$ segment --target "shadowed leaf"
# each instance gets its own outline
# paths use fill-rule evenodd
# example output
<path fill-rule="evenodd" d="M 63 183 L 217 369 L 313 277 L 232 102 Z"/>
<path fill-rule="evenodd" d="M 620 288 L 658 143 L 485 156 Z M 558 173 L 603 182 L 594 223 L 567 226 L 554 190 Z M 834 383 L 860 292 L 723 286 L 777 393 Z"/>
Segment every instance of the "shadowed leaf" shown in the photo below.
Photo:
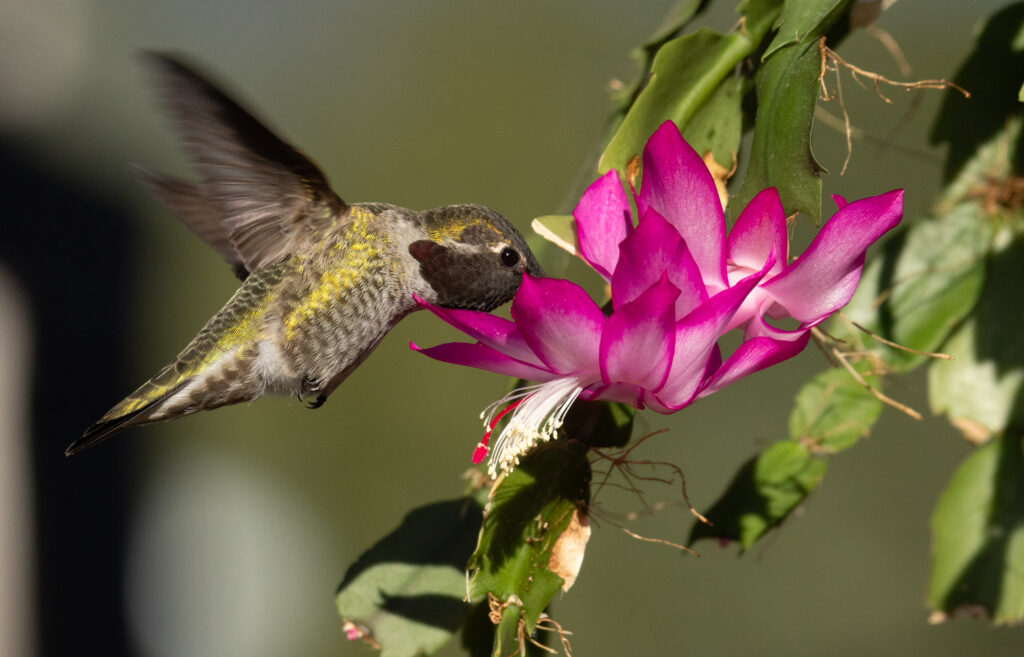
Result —
<path fill-rule="evenodd" d="M 804 445 L 789 440 L 776 443 L 743 465 L 725 492 L 705 515 L 713 525 L 695 524 L 689 538 L 691 542 L 704 538 L 739 541 L 742 549 L 747 549 L 771 529 L 779 525 L 807 496 L 818 484 L 824 475 L 827 466 L 824 461 L 812 455 Z"/>
<path fill-rule="evenodd" d="M 468 498 L 430 504 L 409 513 L 398 528 L 367 551 L 349 568 L 337 591 L 336 602 L 340 615 L 367 634 L 368 638 L 380 645 L 382 657 L 408 657 L 431 654 L 445 644 L 463 623 L 472 608 L 463 601 L 466 592 L 465 567 L 480 526 L 480 505 Z"/>
<path fill-rule="evenodd" d="M 960 614 L 985 615 L 998 624 L 1024 621 L 1024 526 L 1024 458 L 1019 432 L 998 438 L 971 454 L 955 473 L 939 500 L 931 520 L 933 539 L 933 563 L 928 604 L 938 612 L 937 620 Z"/>
<path fill-rule="evenodd" d="M 1001 431 L 1011 424 L 1024 425 L 1024 338 L 1020 332 L 1024 321 L 1024 305 L 1021 301 L 1021 285 L 1024 280 L 1024 236 L 1007 228 L 994 240 L 1004 246 L 990 256 L 983 290 L 972 317 L 959 328 L 944 348 L 955 360 L 935 362 L 929 370 L 929 399 L 934 411 L 947 413 L 954 424 L 962 428 L 971 427 L 977 440 L 984 437 L 977 433 L 983 428 L 990 432 Z"/>

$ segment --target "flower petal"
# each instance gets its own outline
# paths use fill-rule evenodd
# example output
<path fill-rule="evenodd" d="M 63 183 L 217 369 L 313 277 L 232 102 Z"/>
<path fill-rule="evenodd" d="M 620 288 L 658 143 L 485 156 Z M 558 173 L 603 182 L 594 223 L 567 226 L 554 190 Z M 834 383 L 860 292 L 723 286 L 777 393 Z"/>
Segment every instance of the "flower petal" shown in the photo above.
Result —
<path fill-rule="evenodd" d="M 852 296 L 859 281 L 866 249 L 883 234 L 898 224 L 902 215 L 903 190 L 895 190 L 889 193 L 852 202 L 844 206 L 824 225 L 806 251 L 785 271 L 764 285 L 764 289 L 794 317 L 808 326 L 812 326 L 845 305 Z"/>
<path fill-rule="evenodd" d="M 607 384 L 632 383 L 644 388 L 656 389 L 661 387 L 668 373 L 672 358 L 674 345 L 675 303 L 679 290 L 668 281 L 667 275 L 663 275 L 661 280 L 632 301 L 621 306 L 608 319 L 600 342 L 600 361 L 602 380 Z"/>
<path fill-rule="evenodd" d="M 638 199 L 638 210 L 641 217 L 649 207 L 657 210 L 676 228 L 686 243 L 701 271 L 708 287 L 723 288 L 726 284 L 726 271 L 724 254 L 725 232 L 724 214 L 713 179 L 702 159 L 683 139 L 674 123 L 668 121 L 661 125 L 648 141 L 643 154 L 643 172 L 640 195 Z"/>
<path fill-rule="evenodd" d="M 511 313 L 527 344 L 548 368 L 558 373 L 597 372 L 600 340 L 606 319 L 600 309 L 584 290 L 572 282 L 563 279 L 535 278 L 524 273 L 522 283 L 513 301 Z"/>
<path fill-rule="evenodd" d="M 621 243 L 619 259 L 611 280 L 613 306 L 616 310 L 623 305 L 632 301 L 654 284 L 667 273 L 668 279 L 680 292 L 676 302 L 676 317 L 682 317 L 709 297 L 699 270 L 677 230 L 656 211 L 650 208 L 642 217 L 636 229 Z"/>
<path fill-rule="evenodd" d="M 501 352 L 481 344 L 451 342 L 428 348 L 422 348 L 410 342 L 410 348 L 436 360 L 485 370 L 512 377 L 541 382 L 549 380 L 557 375 L 545 370 L 509 357 Z"/>
<path fill-rule="evenodd" d="M 443 308 L 430 303 L 414 294 L 414 298 L 420 307 L 428 310 L 447 323 L 483 344 L 518 360 L 539 366 L 543 364 L 530 348 L 513 322 L 498 316 L 479 311 Z"/>
<path fill-rule="evenodd" d="M 617 172 L 613 170 L 607 173 L 589 186 L 572 214 L 576 220 L 578 238 L 581 256 L 608 281 L 609 281 L 619 255 L 619 245 L 632 229 L 632 222 L 629 202 L 623 190 Z"/>
<path fill-rule="evenodd" d="M 676 325 L 672 364 L 664 386 L 659 390 L 654 390 L 659 406 L 652 405 L 657 409 L 677 410 L 693 400 L 709 373 L 708 362 L 717 346 L 717 340 L 726 331 L 733 316 L 748 295 L 763 278 L 767 270 L 775 262 L 770 262 L 762 271 L 749 277 L 713 296 Z"/>
<path fill-rule="evenodd" d="M 774 251 L 777 261 L 776 269 L 781 270 L 788 259 L 788 239 L 785 214 L 777 190 L 773 188 L 767 188 L 756 195 L 739 215 L 728 236 L 728 260 L 731 264 L 750 271 L 759 271 Z"/>
<path fill-rule="evenodd" d="M 715 373 L 701 391 L 698 397 L 704 397 L 746 376 L 795 356 L 805 348 L 810 338 L 809 330 L 795 333 L 792 340 L 758 337 L 744 342 Z"/>
<path fill-rule="evenodd" d="M 644 388 L 628 383 L 614 383 L 597 386 L 593 386 L 583 393 L 580 397 L 587 400 L 598 400 L 624 403 L 637 408 L 643 408 Z"/>

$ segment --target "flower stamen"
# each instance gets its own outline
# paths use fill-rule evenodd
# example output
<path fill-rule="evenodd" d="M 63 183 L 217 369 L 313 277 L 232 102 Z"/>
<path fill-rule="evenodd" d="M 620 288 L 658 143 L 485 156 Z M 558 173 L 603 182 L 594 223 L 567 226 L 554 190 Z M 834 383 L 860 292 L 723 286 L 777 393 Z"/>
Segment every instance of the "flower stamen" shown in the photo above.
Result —
<path fill-rule="evenodd" d="M 499 472 L 504 473 L 519 464 L 520 457 L 528 452 L 537 443 L 551 440 L 564 422 L 564 418 L 572 405 L 585 388 L 581 381 L 573 377 L 558 378 L 538 386 L 532 386 L 515 391 L 505 398 L 519 399 L 508 423 L 496 440 L 488 469 L 490 475 L 496 478 Z"/>
<path fill-rule="evenodd" d="M 508 405 L 495 416 L 495 417 L 485 424 L 487 429 L 474 451 L 472 461 L 475 465 L 481 463 L 488 454 L 489 448 L 488 446 L 491 435 L 496 425 L 500 422 L 502 418 L 521 404 L 525 400 L 519 399 Z"/>

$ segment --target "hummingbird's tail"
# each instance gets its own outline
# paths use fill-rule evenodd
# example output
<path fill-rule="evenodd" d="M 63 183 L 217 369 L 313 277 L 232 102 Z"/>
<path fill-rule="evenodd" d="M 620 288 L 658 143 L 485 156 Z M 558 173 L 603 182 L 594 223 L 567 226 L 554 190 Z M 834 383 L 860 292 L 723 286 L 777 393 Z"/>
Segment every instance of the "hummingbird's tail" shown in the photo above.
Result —
<path fill-rule="evenodd" d="M 112 408 L 102 417 L 85 431 L 80 439 L 76 440 L 66 449 L 65 454 L 69 456 L 101 441 L 127 427 L 157 421 L 166 417 L 163 413 L 157 418 L 153 417 L 162 405 L 189 383 L 189 379 L 183 379 L 179 376 L 175 376 L 175 364 L 173 363 L 164 368 L 155 376 L 144 384 L 133 393 Z"/>
<path fill-rule="evenodd" d="M 164 368 L 155 376 L 111 409 L 66 449 L 65 453 L 68 457 L 129 427 L 173 419 L 199 411 L 256 399 L 263 394 L 265 386 L 254 374 L 252 353 L 256 350 L 244 349 L 229 351 L 199 371 L 194 371 L 180 358 Z"/>

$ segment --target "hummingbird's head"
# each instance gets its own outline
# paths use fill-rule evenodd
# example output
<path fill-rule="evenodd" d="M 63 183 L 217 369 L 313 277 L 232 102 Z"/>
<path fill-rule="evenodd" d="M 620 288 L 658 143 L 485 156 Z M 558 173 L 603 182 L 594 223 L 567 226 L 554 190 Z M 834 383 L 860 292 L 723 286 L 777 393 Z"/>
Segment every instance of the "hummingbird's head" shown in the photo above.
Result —
<path fill-rule="evenodd" d="M 533 276 L 544 276 L 543 272 L 519 231 L 497 212 L 481 205 L 450 205 L 423 212 L 424 228 L 428 238 L 412 242 L 408 251 L 420 264 L 420 274 L 437 294 L 436 304 L 445 307 L 489 311 L 511 299 L 520 285 L 524 271 Z"/>

